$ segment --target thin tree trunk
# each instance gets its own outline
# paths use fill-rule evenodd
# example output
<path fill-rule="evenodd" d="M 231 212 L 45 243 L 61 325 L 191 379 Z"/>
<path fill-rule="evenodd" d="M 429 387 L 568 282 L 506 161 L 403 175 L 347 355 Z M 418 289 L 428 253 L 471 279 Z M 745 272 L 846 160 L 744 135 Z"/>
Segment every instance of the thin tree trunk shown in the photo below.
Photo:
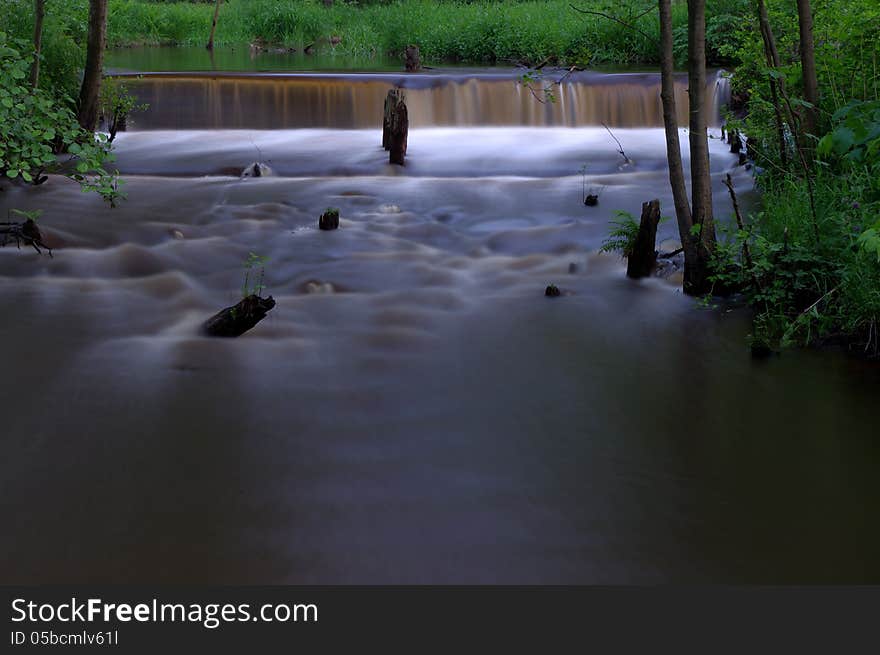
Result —
<path fill-rule="evenodd" d="M 87 52 L 85 68 L 79 99 L 78 121 L 83 128 L 89 131 L 93 131 L 97 122 L 99 110 L 99 97 L 102 77 L 104 48 L 105 44 L 107 9 L 107 0 L 90 0 L 89 7 L 89 25 L 87 43 Z"/>
<path fill-rule="evenodd" d="M 690 149 L 692 217 L 693 225 L 701 225 L 696 265 L 685 271 L 685 293 L 700 294 L 708 292 L 711 288 L 708 278 L 710 274 L 710 259 L 715 246 L 715 233 L 712 203 L 706 108 L 706 68 L 705 43 L 706 27 L 705 0 L 688 0 L 688 66 L 689 88 L 689 137 Z"/>
<path fill-rule="evenodd" d="M 780 105 L 780 91 L 784 92 L 782 79 L 776 79 L 769 75 L 769 83 L 771 94 L 771 98 L 774 108 L 777 137 L 779 143 L 780 159 L 783 167 L 787 167 L 788 158 L 784 127 L 784 122 Z M 778 69 L 780 64 L 779 57 L 775 41 L 764 0 L 758 0 L 759 22 L 768 67 L 772 69 Z"/>
<path fill-rule="evenodd" d="M 43 22 L 45 14 L 45 0 L 34 0 L 35 17 L 33 41 L 34 45 L 34 57 L 31 70 L 31 84 L 32 88 L 37 88 L 39 83 L 40 62 L 42 42 Z"/>
<path fill-rule="evenodd" d="M 813 106 L 806 109 L 803 127 L 806 134 L 816 135 L 818 127 L 818 115 L 819 93 L 814 51 L 813 22 L 810 0 L 797 0 L 800 38 L 800 51 L 805 100 Z M 804 146 L 809 150 L 813 150 L 810 139 L 804 139 Z"/>
<path fill-rule="evenodd" d="M 660 47 L 661 71 L 661 95 L 666 141 L 669 176 L 674 202 L 681 243 L 684 248 L 690 237 L 692 221 L 690 204 L 688 198 L 681 155 L 675 93 L 673 41 L 673 30 L 671 12 L 671 0 L 659 0 L 660 31 L 661 39 Z"/>
<path fill-rule="evenodd" d="M 209 51 L 213 51 L 214 45 L 214 39 L 216 27 L 218 20 L 220 6 L 221 0 L 216 0 L 215 8 L 213 16 L 211 29 L 209 39 L 206 47 Z"/>

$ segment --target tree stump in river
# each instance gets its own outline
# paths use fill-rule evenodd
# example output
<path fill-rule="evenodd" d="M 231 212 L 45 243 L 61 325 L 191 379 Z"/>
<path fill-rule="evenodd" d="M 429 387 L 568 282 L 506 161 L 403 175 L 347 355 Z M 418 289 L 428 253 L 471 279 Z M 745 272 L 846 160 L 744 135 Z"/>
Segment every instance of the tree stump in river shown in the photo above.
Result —
<path fill-rule="evenodd" d="M 405 67 L 407 72 L 416 72 L 421 69 L 420 52 L 418 45 L 408 45 L 405 50 Z"/>
<path fill-rule="evenodd" d="M 403 98 L 401 91 L 395 88 L 388 91 L 385 99 L 383 113 L 383 130 L 382 145 L 385 150 L 390 150 L 391 146 L 391 127 L 394 110 L 397 105 Z"/>
<path fill-rule="evenodd" d="M 649 202 L 643 203 L 639 229 L 631 252 L 628 257 L 627 276 L 634 279 L 642 278 L 650 275 L 656 264 L 657 255 L 655 247 L 657 227 L 660 219 L 660 202 L 656 199 Z"/>
<path fill-rule="evenodd" d="M 274 299 L 270 296 L 265 298 L 253 294 L 244 298 L 234 306 L 225 308 L 207 320 L 203 325 L 203 333 L 209 336 L 222 337 L 236 337 L 240 336 L 258 324 L 275 305 Z"/>
<path fill-rule="evenodd" d="M 730 145 L 730 154 L 740 154 L 742 147 L 742 141 L 738 130 L 732 130 L 729 134 L 728 138 Z"/>
<path fill-rule="evenodd" d="M 407 150 L 408 128 L 408 112 L 406 104 L 402 94 L 401 94 L 391 113 L 390 138 L 390 155 L 389 160 L 391 164 L 397 164 L 403 166 Z"/>
<path fill-rule="evenodd" d="M 319 218 L 319 229 L 327 231 L 339 229 L 339 209 L 329 208 Z"/>

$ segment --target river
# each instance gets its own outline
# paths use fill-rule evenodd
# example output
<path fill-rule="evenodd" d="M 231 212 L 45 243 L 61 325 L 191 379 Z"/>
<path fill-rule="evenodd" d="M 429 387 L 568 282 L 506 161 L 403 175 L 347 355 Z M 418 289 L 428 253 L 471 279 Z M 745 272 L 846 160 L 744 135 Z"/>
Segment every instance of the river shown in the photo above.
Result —
<path fill-rule="evenodd" d="M 671 215 L 656 74 L 585 72 L 568 78 L 552 105 L 543 105 L 516 82 L 516 71 L 444 69 L 407 77 L 393 72 L 172 71 L 148 61 L 131 87 L 150 106 L 114 144 L 128 197 L 113 210 L 61 178 L 36 188 L 4 185 L 0 210 L 42 208 L 41 224 L 57 247 L 52 258 L 9 247 L 0 250 L 3 428 L 0 571 L 4 582 L 441 583 L 880 582 L 880 444 L 875 427 L 878 367 L 832 352 L 792 352 L 761 362 L 748 356 L 749 316 L 740 310 L 705 308 L 679 292 L 680 278 L 629 281 L 618 256 L 597 253 L 617 210 L 638 214 L 641 203 L 656 196 Z M 264 284 L 279 304 L 260 325 L 236 341 L 199 337 L 199 322 L 237 300 L 249 251 L 268 257 Z M 405 85 L 412 123 L 406 168 L 390 166 L 380 146 L 381 102 L 387 87 Z M 720 177 L 730 170 L 746 202 L 752 203 L 750 175 L 717 137 L 710 142 L 716 215 L 725 223 L 732 212 Z M 341 208 L 340 230 L 319 232 L 316 218 L 328 205 Z M 267 163 L 274 175 L 241 179 L 238 172 L 255 160 Z M 582 205 L 584 185 L 601 192 L 597 208 Z M 671 219 L 659 231 L 664 245 L 672 245 L 677 231 Z M 634 163 L 625 167 L 604 121 Z M 137 57 L 126 52 L 120 69 L 139 70 Z M 550 282 L 565 291 L 558 299 L 542 295 Z M 713 99 L 725 90 L 712 78 Z"/>

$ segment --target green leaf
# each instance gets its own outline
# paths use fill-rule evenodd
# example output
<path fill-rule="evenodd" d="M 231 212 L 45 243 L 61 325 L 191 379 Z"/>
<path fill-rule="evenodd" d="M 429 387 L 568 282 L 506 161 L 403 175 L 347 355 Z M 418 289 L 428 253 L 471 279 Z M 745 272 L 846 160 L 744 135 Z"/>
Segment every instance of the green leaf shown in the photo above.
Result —
<path fill-rule="evenodd" d="M 855 136 L 852 130 L 846 127 L 840 127 L 832 133 L 833 144 L 834 152 L 838 154 L 842 154 L 848 151 L 853 145 L 855 141 Z"/>

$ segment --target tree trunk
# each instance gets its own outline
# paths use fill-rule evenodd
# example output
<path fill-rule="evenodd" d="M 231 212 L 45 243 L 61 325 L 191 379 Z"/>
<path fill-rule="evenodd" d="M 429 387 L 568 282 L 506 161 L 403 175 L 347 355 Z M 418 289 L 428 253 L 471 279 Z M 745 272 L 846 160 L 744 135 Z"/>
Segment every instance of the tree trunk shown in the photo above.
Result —
<path fill-rule="evenodd" d="M 813 106 L 805 109 L 804 126 L 804 133 L 816 136 L 818 127 L 818 114 L 819 96 L 817 75 L 814 52 L 813 23 L 810 0 L 797 0 L 800 41 L 800 51 L 805 100 Z M 811 139 L 803 139 L 804 147 L 808 150 L 812 150 Z"/>
<path fill-rule="evenodd" d="M 768 80 L 771 93 L 771 98 L 774 108 L 776 128 L 782 166 L 786 169 L 788 156 L 783 117 L 780 104 L 779 91 L 784 92 L 782 79 L 776 79 L 771 75 Z M 778 69 L 780 64 L 779 57 L 769 18 L 764 0 L 758 0 L 759 24 L 764 44 L 765 57 L 769 68 Z"/>
<path fill-rule="evenodd" d="M 672 189 L 681 243 L 685 258 L 684 285 L 685 293 L 700 294 L 706 285 L 704 280 L 708 276 L 706 258 L 701 256 L 700 239 L 692 234 L 693 218 L 688 198 L 680 148 L 674 78 L 673 31 L 670 0 L 659 0 L 661 41 L 661 96 L 665 126 L 670 182 Z"/>
<path fill-rule="evenodd" d="M 656 265 L 657 253 L 655 248 L 657 227 L 660 219 L 660 203 L 657 199 L 643 203 L 639 229 L 631 252 L 628 256 L 627 277 L 637 279 L 649 276 Z"/>
<path fill-rule="evenodd" d="M 216 27 L 218 20 L 220 6 L 221 0 L 216 0 L 215 8 L 213 16 L 210 34 L 208 42 L 206 45 L 206 49 L 213 52 L 214 44 L 214 39 Z"/>
<path fill-rule="evenodd" d="M 31 84 L 32 88 L 37 88 L 39 82 L 40 62 L 42 42 L 43 22 L 45 14 L 45 0 L 34 0 L 34 6 L 35 16 L 33 40 L 34 48 L 34 57 L 31 70 Z"/>
<path fill-rule="evenodd" d="M 661 43 L 661 97 L 666 140 L 669 176 L 682 246 L 689 236 L 692 223 L 690 204 L 688 198 L 681 155 L 675 94 L 673 40 L 673 30 L 671 12 L 671 0 L 659 0 Z"/>
<path fill-rule="evenodd" d="M 684 243 L 686 258 L 689 249 L 697 259 L 694 266 L 685 266 L 684 289 L 686 293 L 697 295 L 710 291 L 711 285 L 708 279 L 710 272 L 710 259 L 715 247 L 715 233 L 712 201 L 708 143 L 706 101 L 706 66 L 705 45 L 706 27 L 705 0 L 688 0 L 688 36 L 689 124 L 692 218 L 693 224 L 701 226 L 697 242 L 690 247 Z"/>
<path fill-rule="evenodd" d="M 105 44 L 107 9 L 107 0 L 90 0 L 89 7 L 89 25 L 87 41 L 87 54 L 83 80 L 79 98 L 78 121 L 84 130 L 93 131 L 97 122 L 99 110 L 99 97 L 102 78 L 104 48 Z"/>

